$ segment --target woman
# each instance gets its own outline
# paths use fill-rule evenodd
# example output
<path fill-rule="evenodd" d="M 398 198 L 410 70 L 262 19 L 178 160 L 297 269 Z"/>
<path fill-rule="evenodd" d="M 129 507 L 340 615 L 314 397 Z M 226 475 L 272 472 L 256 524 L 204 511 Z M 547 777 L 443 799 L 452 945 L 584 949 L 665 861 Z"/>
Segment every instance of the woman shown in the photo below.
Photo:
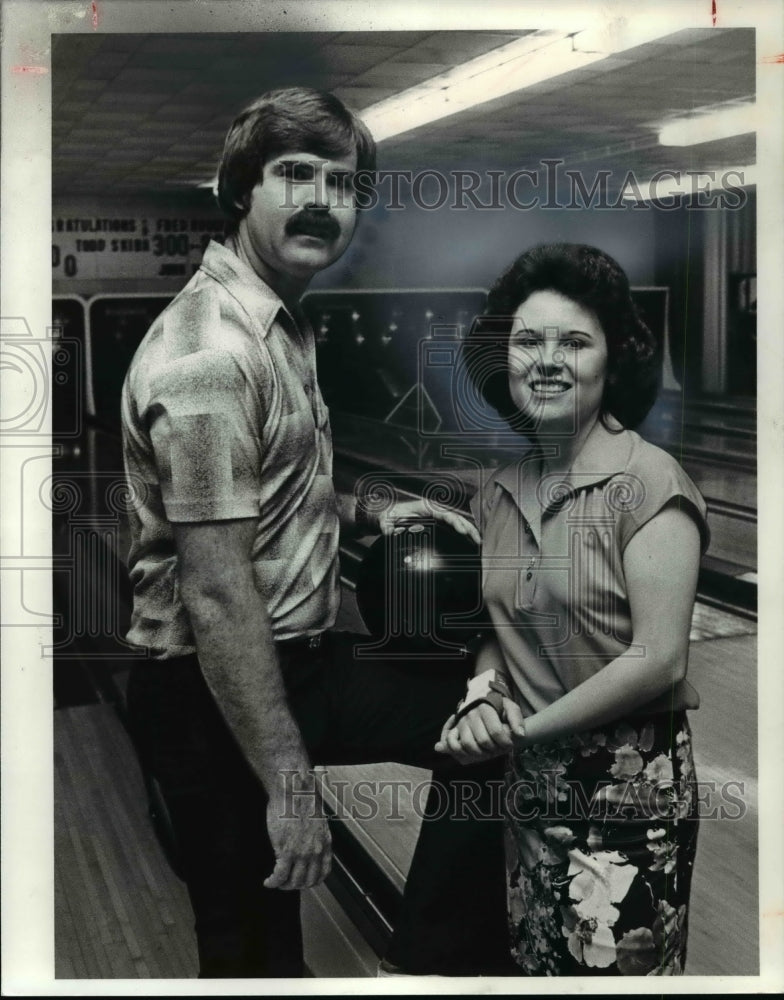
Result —
<path fill-rule="evenodd" d="M 708 545 L 704 500 L 676 461 L 629 430 L 642 420 L 655 399 L 660 361 L 653 337 L 636 313 L 625 274 L 615 261 L 594 247 L 561 244 L 538 247 L 522 255 L 491 290 L 486 320 L 472 331 L 464 346 L 466 367 L 479 392 L 532 443 L 517 460 L 494 474 L 474 504 L 483 539 L 483 587 L 495 634 L 482 647 L 466 697 L 446 724 L 436 748 L 466 763 L 509 752 L 506 797 L 509 914 L 513 957 L 531 975 L 666 975 L 684 972 L 689 887 L 697 833 L 695 779 L 686 710 L 698 707 L 698 696 L 686 680 L 688 640 L 701 549 Z"/>

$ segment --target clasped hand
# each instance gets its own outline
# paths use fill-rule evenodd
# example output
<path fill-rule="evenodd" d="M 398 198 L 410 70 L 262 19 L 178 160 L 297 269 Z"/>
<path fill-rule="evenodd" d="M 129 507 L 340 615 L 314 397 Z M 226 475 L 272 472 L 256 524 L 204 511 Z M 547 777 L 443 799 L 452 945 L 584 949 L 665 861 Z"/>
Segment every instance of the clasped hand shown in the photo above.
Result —
<path fill-rule="evenodd" d="M 509 753 L 524 739 L 525 733 L 523 716 L 519 706 L 511 699 L 503 697 L 503 719 L 490 704 L 480 703 L 455 723 L 455 714 L 449 717 L 442 730 L 439 741 L 435 745 L 436 752 L 449 755 L 462 764 L 473 764 Z"/>

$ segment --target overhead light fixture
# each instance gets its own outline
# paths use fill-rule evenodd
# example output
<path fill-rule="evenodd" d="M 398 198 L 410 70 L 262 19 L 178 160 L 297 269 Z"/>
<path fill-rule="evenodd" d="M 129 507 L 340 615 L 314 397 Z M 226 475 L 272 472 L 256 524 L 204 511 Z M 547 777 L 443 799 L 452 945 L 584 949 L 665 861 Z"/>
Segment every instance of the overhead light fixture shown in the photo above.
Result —
<path fill-rule="evenodd" d="M 460 112 L 476 105 L 508 94 L 571 70 L 583 67 L 606 57 L 604 52 L 578 50 L 574 34 L 551 30 L 538 30 L 480 56 L 373 105 L 358 113 L 377 142 Z M 199 187 L 217 187 L 217 178 L 199 183 Z"/>
<path fill-rule="evenodd" d="M 720 191 L 734 192 L 757 184 L 758 170 L 756 163 L 747 165 L 723 167 L 711 170 L 697 169 L 677 171 L 663 170 L 644 182 L 635 181 L 635 186 L 629 185 L 622 195 L 624 201 L 649 202 L 680 197 L 691 197 L 699 202 L 706 196 L 715 195 Z"/>
<path fill-rule="evenodd" d="M 572 38 L 563 32 L 536 31 L 403 91 L 364 110 L 360 115 L 377 142 L 455 114 L 477 105 L 506 95 L 564 72 L 587 65 L 603 56 L 576 51 Z"/>
<path fill-rule="evenodd" d="M 689 146 L 728 138 L 757 131 L 757 105 L 753 100 L 739 104 L 735 103 L 717 108 L 703 109 L 689 116 L 667 122 L 659 131 L 659 144 L 666 146 Z"/>
<path fill-rule="evenodd" d="M 572 31 L 538 30 L 368 107 L 359 114 L 378 142 L 559 76 L 565 73 L 586 67 L 640 44 L 659 39 L 677 29 L 666 20 L 646 18 L 636 21 L 630 17 L 625 24 L 615 25 L 612 32 L 603 27 Z"/>
<path fill-rule="evenodd" d="M 378 142 L 578 69 L 584 68 L 643 44 L 660 40 L 683 28 L 682 18 L 671 8 L 662 10 L 660 4 L 637 0 L 634 16 L 623 15 L 598 21 L 593 16 L 593 26 L 583 28 L 574 24 L 571 31 L 543 27 L 509 43 L 366 108 L 359 115 Z M 528 20 L 541 25 L 559 23 L 562 15 L 547 15 L 544 7 Z M 215 189 L 217 178 L 202 180 L 198 186 Z M 575 19 L 581 8 L 574 8 Z"/>
<path fill-rule="evenodd" d="M 217 173 L 211 179 L 205 180 L 203 176 L 191 178 L 185 177 L 168 178 L 163 181 L 164 185 L 178 187 L 183 186 L 217 190 Z"/>

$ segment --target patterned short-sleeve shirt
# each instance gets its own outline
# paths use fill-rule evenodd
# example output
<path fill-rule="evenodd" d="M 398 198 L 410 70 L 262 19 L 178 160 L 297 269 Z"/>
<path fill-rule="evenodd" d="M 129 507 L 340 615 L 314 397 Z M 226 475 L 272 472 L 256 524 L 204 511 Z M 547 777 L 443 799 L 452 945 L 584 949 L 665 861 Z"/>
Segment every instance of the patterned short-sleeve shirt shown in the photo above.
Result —
<path fill-rule="evenodd" d="M 623 568 L 623 552 L 634 533 L 668 504 L 676 503 L 693 517 L 700 531 L 703 550 L 707 547 L 706 507 L 702 496 L 674 458 L 629 430 L 613 434 L 597 423 L 568 473 L 542 475 L 541 453 L 533 450 L 493 474 L 473 502 L 473 511 L 482 532 L 483 591 L 508 671 L 516 686 L 520 703 L 527 712 L 540 711 L 633 646 L 632 622 Z M 660 700 L 662 710 L 696 707 L 696 693 L 685 680 Z"/>
<path fill-rule="evenodd" d="M 180 595 L 172 523 L 251 518 L 258 522 L 252 557 L 256 584 L 266 601 L 276 640 L 317 633 L 333 625 L 338 607 L 338 524 L 332 476 L 332 445 L 327 411 L 317 385 L 313 332 L 299 309 L 293 316 L 274 292 L 231 251 L 214 242 L 208 246 L 200 269 L 153 325 L 134 356 L 122 393 L 123 446 L 126 471 L 135 499 L 130 517 L 131 541 L 129 563 L 135 598 L 128 640 L 163 659 L 195 652 L 194 638 Z"/>

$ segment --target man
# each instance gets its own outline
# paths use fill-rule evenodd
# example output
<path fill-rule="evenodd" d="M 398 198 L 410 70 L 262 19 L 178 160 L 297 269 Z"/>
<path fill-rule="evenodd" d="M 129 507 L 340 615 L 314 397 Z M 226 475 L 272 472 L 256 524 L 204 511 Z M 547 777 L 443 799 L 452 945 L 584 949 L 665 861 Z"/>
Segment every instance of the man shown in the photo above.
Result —
<path fill-rule="evenodd" d="M 201 976 L 299 976 L 303 973 L 297 890 L 322 882 L 330 868 L 330 837 L 326 822 L 315 805 L 316 788 L 311 763 L 397 760 L 424 763 L 464 685 L 460 675 L 402 675 L 394 665 L 354 663 L 347 645 L 327 635 L 338 609 L 338 525 L 357 522 L 355 498 L 334 495 L 329 423 L 316 380 L 314 338 L 298 302 L 312 276 L 338 259 L 352 238 L 357 219 L 352 187 L 355 173 L 375 169 L 375 146 L 366 128 L 332 95 L 294 88 L 268 93 L 237 118 L 228 134 L 219 175 L 219 201 L 230 222 L 225 246 L 210 243 L 199 271 L 151 328 L 132 362 L 122 394 L 124 452 L 128 476 L 145 485 L 131 518 L 130 570 L 135 594 L 129 641 L 150 648 L 151 661 L 133 668 L 128 690 L 129 715 L 145 769 L 160 790 L 194 909 Z M 398 517 L 433 513 L 422 502 L 399 503 L 384 518 L 388 530 Z M 458 515 L 444 511 L 439 516 L 476 539 L 475 528 Z"/>

